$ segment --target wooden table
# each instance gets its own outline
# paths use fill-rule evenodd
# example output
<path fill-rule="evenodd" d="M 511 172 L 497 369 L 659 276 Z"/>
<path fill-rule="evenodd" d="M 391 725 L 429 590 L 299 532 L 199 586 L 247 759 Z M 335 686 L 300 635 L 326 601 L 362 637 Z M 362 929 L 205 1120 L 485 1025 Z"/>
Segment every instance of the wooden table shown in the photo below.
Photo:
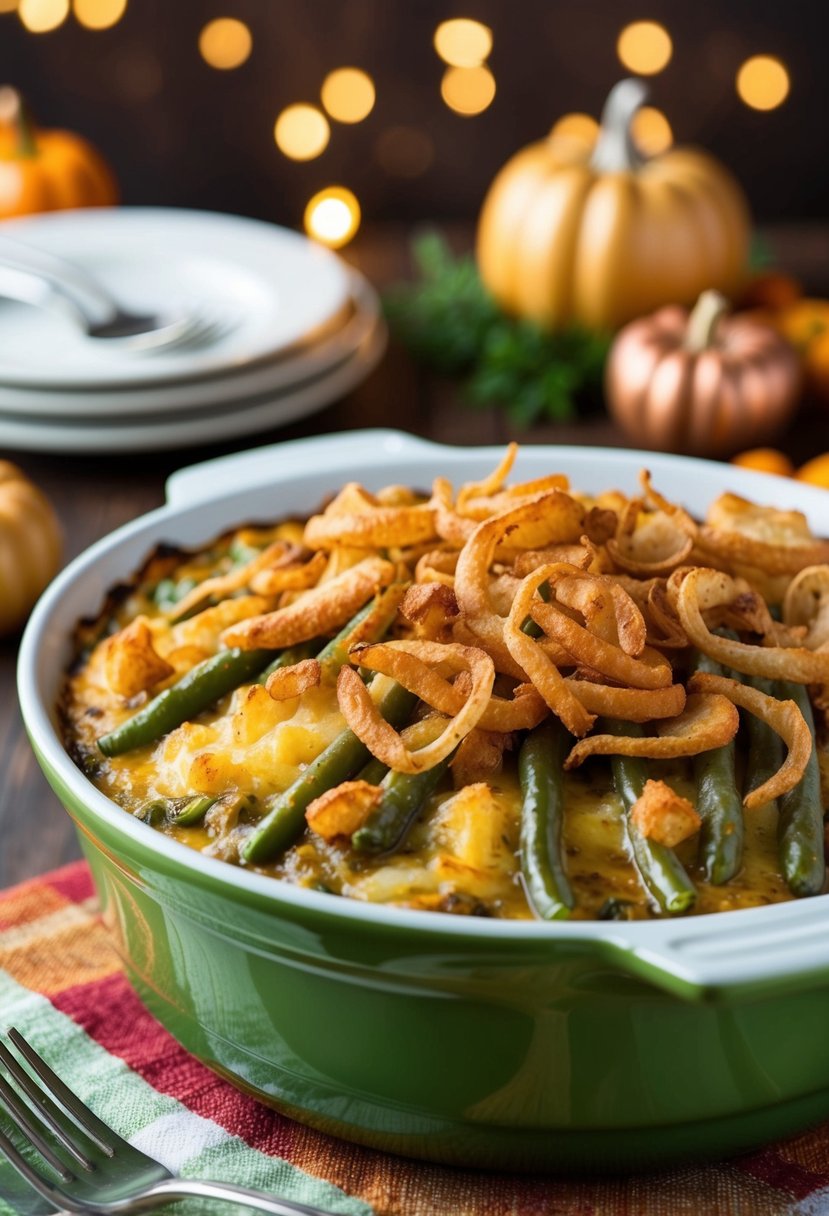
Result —
<path fill-rule="evenodd" d="M 617 447 L 630 446 L 607 417 L 597 416 L 569 425 L 546 423 L 518 433 L 497 410 L 466 406 L 456 385 L 439 381 L 413 364 L 405 351 L 393 344 L 378 369 L 358 390 L 323 411 L 294 425 L 225 445 L 148 455 L 86 457 L 4 452 L 49 494 L 64 525 L 66 561 L 115 528 L 164 502 L 164 481 L 176 468 L 227 452 L 302 436 L 365 427 L 390 426 L 448 443 L 469 444 L 503 443 L 513 438 L 525 443 L 571 443 Z M 72 824 L 43 778 L 25 736 L 14 691 L 14 673 L 18 638 L 9 638 L 0 645 L 0 888 L 64 863 L 80 855 Z M 783 265 L 800 275 L 812 290 L 829 289 L 829 229 L 786 228 L 767 234 Z M 408 273 L 408 236 L 402 229 L 368 233 L 350 253 L 351 259 L 380 288 Z M 829 448 L 829 411 L 801 417 L 780 443 L 797 462 Z M 469 234 L 459 233 L 460 244 Z"/>

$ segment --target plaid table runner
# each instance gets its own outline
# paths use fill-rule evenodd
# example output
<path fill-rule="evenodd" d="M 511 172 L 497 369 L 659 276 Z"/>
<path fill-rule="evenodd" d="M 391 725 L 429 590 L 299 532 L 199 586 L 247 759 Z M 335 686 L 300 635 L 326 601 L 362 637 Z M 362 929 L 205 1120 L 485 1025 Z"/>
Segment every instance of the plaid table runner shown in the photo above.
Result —
<path fill-rule="evenodd" d="M 220 1178 L 280 1193 L 349 1216 L 625 1216 L 829 1216 L 829 1125 L 731 1162 L 630 1178 L 599 1179 L 490 1174 L 419 1163 L 348 1144 L 304 1127 L 246 1097 L 187 1054 L 145 1010 L 127 982 L 100 920 L 87 867 L 79 862 L 0 894 L 0 1024 L 17 1026 L 84 1100 L 134 1143 L 182 1175 Z M 0 1165 L 0 1216 L 18 1216 L 25 1208 L 12 1172 L 3 1161 Z M 191 1201 L 177 1206 L 175 1212 L 216 1216 L 218 1207 Z"/>

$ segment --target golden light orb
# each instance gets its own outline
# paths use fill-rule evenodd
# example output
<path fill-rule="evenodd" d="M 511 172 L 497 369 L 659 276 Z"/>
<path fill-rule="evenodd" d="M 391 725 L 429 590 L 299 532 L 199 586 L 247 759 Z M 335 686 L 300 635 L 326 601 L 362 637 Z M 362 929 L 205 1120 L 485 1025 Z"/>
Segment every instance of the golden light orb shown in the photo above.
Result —
<path fill-rule="evenodd" d="M 655 156 L 669 149 L 673 142 L 673 133 L 669 122 L 664 113 L 654 107 L 646 106 L 639 109 L 632 120 L 631 131 L 635 143 L 646 156 Z"/>
<path fill-rule="evenodd" d="M 444 74 L 441 83 L 441 95 L 447 106 L 457 113 L 466 116 L 473 116 L 485 111 L 495 98 L 496 88 L 495 79 L 491 71 L 484 65 L 474 67 L 448 67 Z"/>
<path fill-rule="evenodd" d="M 351 240 L 359 229 L 361 214 L 359 203 L 353 192 L 343 186 L 329 186 L 315 194 L 307 204 L 304 214 L 304 227 L 310 237 L 331 248 L 341 248 Z"/>
<path fill-rule="evenodd" d="M 274 136 L 277 146 L 284 155 L 297 161 L 307 161 L 319 156 L 327 147 L 330 136 L 330 127 L 324 114 L 315 106 L 305 103 L 296 103 L 285 108 L 277 118 L 274 129 Z"/>
<path fill-rule="evenodd" d="M 344 67 L 331 72 L 326 76 L 321 89 L 322 104 L 330 117 L 342 123 L 354 124 L 364 120 L 374 107 L 376 95 L 374 83 L 369 75 L 360 69 L 351 67 Z"/>
<path fill-rule="evenodd" d="M 638 21 L 628 25 L 621 31 L 617 43 L 617 53 L 620 60 L 625 67 L 639 75 L 653 75 L 663 70 L 671 59 L 673 48 L 671 37 L 661 24 L 651 21 Z"/>
<path fill-rule="evenodd" d="M 433 41 L 436 52 L 450 66 L 465 68 L 479 67 L 487 58 L 492 50 L 493 38 L 491 28 L 475 20 L 463 18 L 445 20 L 436 27 Z"/>
<path fill-rule="evenodd" d="M 226 17 L 213 19 L 203 27 L 199 36 L 199 50 L 202 57 L 208 65 L 218 70 L 230 70 L 240 67 L 249 57 L 252 50 L 252 37 L 249 27 L 239 19 Z"/>
<path fill-rule="evenodd" d="M 69 13 L 69 0 L 20 0 L 18 7 L 18 15 L 25 28 L 33 33 L 42 33 L 49 32 L 59 27 L 66 19 Z"/>
<path fill-rule="evenodd" d="M 16 11 L 18 6 L 18 0 L 0 0 L 0 14 L 11 13 Z"/>
<path fill-rule="evenodd" d="M 784 64 L 776 57 L 765 55 L 757 55 L 745 61 L 737 72 L 736 85 L 737 92 L 742 101 L 751 108 L 762 111 L 769 111 L 781 105 L 790 92 L 790 76 Z"/>
<path fill-rule="evenodd" d="M 127 7 L 127 0 L 73 0 L 73 6 L 74 14 L 79 23 L 86 28 L 93 30 L 103 30 L 113 27 L 123 16 Z"/>

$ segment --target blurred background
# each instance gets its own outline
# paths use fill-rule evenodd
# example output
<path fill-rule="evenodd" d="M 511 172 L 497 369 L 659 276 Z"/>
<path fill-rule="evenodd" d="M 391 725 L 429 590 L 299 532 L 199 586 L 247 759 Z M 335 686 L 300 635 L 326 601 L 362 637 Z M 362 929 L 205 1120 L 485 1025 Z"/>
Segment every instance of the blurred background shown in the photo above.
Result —
<path fill-rule="evenodd" d="M 638 140 L 653 152 L 675 141 L 703 144 L 730 166 L 745 188 L 759 222 L 825 217 L 829 198 L 829 159 L 825 156 L 829 91 L 825 62 L 826 0 L 698 0 L 694 4 L 653 0 L 648 6 L 611 0 L 579 4 L 557 0 L 472 0 L 459 6 L 451 0 L 141 0 L 0 0 L 0 80 L 21 89 L 40 125 L 78 130 L 98 146 L 115 170 L 125 203 L 193 206 L 232 211 L 300 227 L 310 198 L 333 183 L 349 188 L 359 202 L 364 222 L 472 219 L 496 170 L 522 143 L 545 134 L 564 115 L 597 117 L 608 88 L 625 73 L 637 72 L 650 80 L 652 108 L 639 118 Z M 460 16 L 485 26 L 454 27 L 453 37 L 435 38 L 441 23 Z"/>

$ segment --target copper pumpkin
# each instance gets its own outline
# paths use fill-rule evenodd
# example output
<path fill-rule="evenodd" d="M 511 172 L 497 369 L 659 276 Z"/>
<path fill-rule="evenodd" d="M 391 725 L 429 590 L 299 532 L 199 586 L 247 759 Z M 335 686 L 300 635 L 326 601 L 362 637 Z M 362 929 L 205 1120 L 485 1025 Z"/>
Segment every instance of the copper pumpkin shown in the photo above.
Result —
<path fill-rule="evenodd" d="M 719 293 L 711 291 L 702 294 L 692 313 L 672 305 L 626 326 L 617 336 L 608 358 L 605 380 L 608 407 L 618 423 L 637 444 L 647 448 L 700 456 L 722 456 L 766 442 L 781 430 L 797 404 L 801 379 L 800 362 L 794 348 L 771 328 L 747 316 L 726 317 L 728 304 Z"/>

